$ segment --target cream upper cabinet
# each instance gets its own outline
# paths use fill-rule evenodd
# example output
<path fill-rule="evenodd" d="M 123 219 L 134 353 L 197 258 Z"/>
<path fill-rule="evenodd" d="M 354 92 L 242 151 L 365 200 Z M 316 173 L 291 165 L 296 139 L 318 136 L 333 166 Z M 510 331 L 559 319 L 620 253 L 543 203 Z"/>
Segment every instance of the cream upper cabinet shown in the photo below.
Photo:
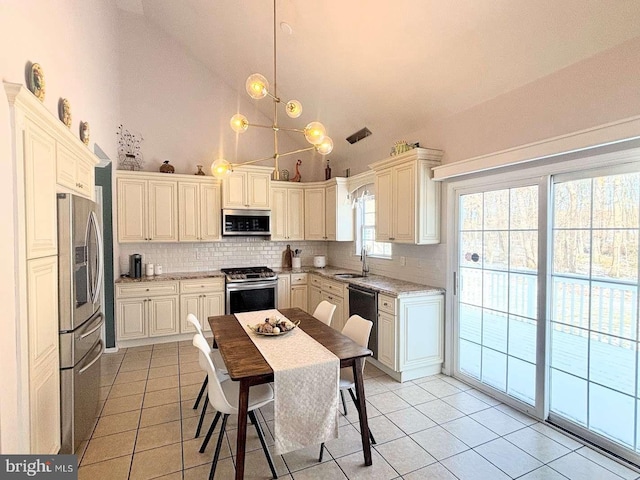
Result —
<path fill-rule="evenodd" d="M 57 148 L 57 163 L 56 172 L 57 184 L 67 188 L 78 194 L 90 199 L 94 199 L 94 164 L 91 160 L 79 155 L 73 150 L 62 144 L 58 143 Z"/>
<path fill-rule="evenodd" d="M 182 242 L 214 241 L 220 239 L 221 220 L 220 199 L 220 185 L 218 180 L 209 180 L 200 182 L 178 182 L 178 239 Z"/>
<path fill-rule="evenodd" d="M 305 240 L 326 240 L 325 227 L 325 187 L 305 188 Z"/>
<path fill-rule="evenodd" d="M 57 254 L 57 215 L 56 192 L 56 142 L 53 136 L 37 124 L 25 119 L 24 126 L 24 173 L 26 237 L 26 253 L 28 259 L 44 257 Z"/>
<path fill-rule="evenodd" d="M 301 184 L 288 185 L 284 182 L 273 182 L 271 190 L 271 240 L 304 240 L 305 211 L 304 210 L 304 190 Z"/>
<path fill-rule="evenodd" d="M 376 201 L 376 241 L 416 244 L 435 244 L 440 242 L 440 183 L 433 181 L 432 168 L 439 165 L 443 152 L 439 150 L 416 148 L 400 155 L 369 165 L 375 171 Z"/>
<path fill-rule="evenodd" d="M 174 242 L 178 240 L 178 183 L 174 180 L 159 180 L 157 176 L 153 176 L 136 173 L 119 173 L 117 179 L 118 217 L 118 239 L 120 243 L 143 242 Z"/>
<path fill-rule="evenodd" d="M 305 240 L 312 240 L 353 241 L 353 212 L 347 198 L 348 192 L 346 184 L 346 178 L 337 178 L 324 182 L 309 183 L 305 190 Z"/>
<path fill-rule="evenodd" d="M 177 225 L 178 208 L 177 207 L 177 183 L 174 181 L 149 181 L 148 186 L 149 197 L 148 208 L 148 240 L 155 242 L 169 242 L 178 240 Z"/>
<path fill-rule="evenodd" d="M 270 167 L 246 166 L 238 166 L 223 178 L 222 183 L 223 200 L 222 204 L 224 209 L 271 209 L 271 196 L 270 192 L 271 176 L 274 169 Z"/>
<path fill-rule="evenodd" d="M 325 207 L 325 216 L 326 234 L 327 240 L 342 241 L 350 241 L 354 240 L 354 234 L 353 230 L 354 220 L 353 212 L 351 204 L 348 200 L 347 178 L 336 178 L 326 182 Z"/>

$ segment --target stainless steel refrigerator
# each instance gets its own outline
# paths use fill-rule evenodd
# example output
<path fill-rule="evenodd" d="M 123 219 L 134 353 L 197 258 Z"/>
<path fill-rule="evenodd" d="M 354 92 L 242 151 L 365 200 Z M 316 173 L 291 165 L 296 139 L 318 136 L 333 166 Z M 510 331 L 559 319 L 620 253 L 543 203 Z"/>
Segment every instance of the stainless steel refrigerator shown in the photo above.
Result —
<path fill-rule="evenodd" d="M 85 198 L 70 194 L 58 194 L 59 308 L 59 327 L 61 382 L 61 454 L 73 454 L 82 441 L 89 436 L 98 413 L 100 380 L 100 358 L 105 349 L 101 333 L 104 320 L 100 300 L 104 268 L 103 261 L 104 257 L 101 226 L 101 215 L 97 204 Z"/>

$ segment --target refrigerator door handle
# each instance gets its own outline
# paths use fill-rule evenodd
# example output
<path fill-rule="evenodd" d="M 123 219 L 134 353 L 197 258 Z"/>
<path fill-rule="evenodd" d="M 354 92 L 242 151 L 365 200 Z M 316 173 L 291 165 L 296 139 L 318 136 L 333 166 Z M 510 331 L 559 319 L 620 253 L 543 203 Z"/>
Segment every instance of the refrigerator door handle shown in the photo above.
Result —
<path fill-rule="evenodd" d="M 97 303 L 100 293 L 103 278 L 104 270 L 103 243 L 102 236 L 98 226 L 99 224 L 97 217 L 93 210 L 90 214 L 89 224 L 90 222 L 90 228 L 93 228 L 96 237 L 97 249 L 96 255 L 97 263 L 97 274 L 94 285 L 92 285 L 92 303 Z"/>
<path fill-rule="evenodd" d="M 105 349 L 105 346 L 101 339 L 98 342 L 100 346 L 100 350 L 96 356 L 86 365 L 78 371 L 78 375 L 82 374 L 98 361 L 99 361 Z"/>
<path fill-rule="evenodd" d="M 96 326 L 89 331 L 84 333 L 80 336 L 80 339 L 83 339 L 91 335 L 103 326 L 104 322 L 104 316 L 100 311 L 99 314 L 93 319 L 97 318 L 101 318 L 101 319 Z M 89 323 L 91 322 L 86 322 Z"/>

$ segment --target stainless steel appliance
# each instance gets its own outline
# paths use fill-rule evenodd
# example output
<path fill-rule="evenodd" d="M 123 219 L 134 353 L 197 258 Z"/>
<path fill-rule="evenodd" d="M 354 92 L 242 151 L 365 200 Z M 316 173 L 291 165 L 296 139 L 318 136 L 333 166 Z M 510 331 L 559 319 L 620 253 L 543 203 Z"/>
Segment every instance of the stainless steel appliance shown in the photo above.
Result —
<path fill-rule="evenodd" d="M 103 248 L 99 208 L 94 202 L 71 194 L 58 194 L 59 302 L 59 329 L 61 380 L 61 410 L 62 444 L 60 453 L 73 454 L 82 441 L 90 434 L 98 412 L 100 373 L 100 358 L 104 350 L 101 331 L 104 320 L 100 303 L 100 295 L 103 282 Z"/>
<path fill-rule="evenodd" d="M 373 322 L 371 333 L 369 339 L 368 347 L 373 353 L 373 358 L 377 358 L 378 334 L 377 292 L 351 284 L 347 287 L 349 291 L 349 316 L 356 314 L 364 318 Z"/>
<path fill-rule="evenodd" d="M 263 267 L 229 268 L 221 270 L 226 274 L 226 314 L 277 308 L 277 274 L 269 268 Z"/>
<path fill-rule="evenodd" d="M 130 255 L 129 278 L 142 278 L 142 254 L 133 254 Z"/>
<path fill-rule="evenodd" d="M 222 212 L 222 221 L 223 235 L 228 236 L 267 236 L 271 235 L 270 228 L 270 220 L 271 212 L 268 210 L 239 210 L 224 209 Z"/>

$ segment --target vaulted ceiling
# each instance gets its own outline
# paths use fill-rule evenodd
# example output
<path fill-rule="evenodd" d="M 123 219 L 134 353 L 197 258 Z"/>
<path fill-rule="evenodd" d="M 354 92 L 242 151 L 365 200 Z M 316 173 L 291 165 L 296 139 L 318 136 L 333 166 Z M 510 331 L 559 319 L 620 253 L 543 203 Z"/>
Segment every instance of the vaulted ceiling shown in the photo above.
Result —
<path fill-rule="evenodd" d="M 303 116 L 296 121 L 282 120 L 282 124 L 297 127 L 316 119 L 324 123 L 335 143 L 334 155 L 345 158 L 350 147 L 345 138 L 365 125 L 388 143 L 416 129 L 416 125 L 434 123 L 613 47 L 640 35 L 640 0 L 277 0 L 277 90 L 282 99 L 297 98 L 305 106 Z M 118 7 L 141 14 L 178 41 L 213 72 L 243 96 L 245 80 L 250 73 L 260 72 L 273 82 L 273 0 L 118 0 Z M 264 113 L 271 115 L 271 102 L 263 100 Z M 288 33 L 281 22 L 286 22 L 293 32 Z"/>

